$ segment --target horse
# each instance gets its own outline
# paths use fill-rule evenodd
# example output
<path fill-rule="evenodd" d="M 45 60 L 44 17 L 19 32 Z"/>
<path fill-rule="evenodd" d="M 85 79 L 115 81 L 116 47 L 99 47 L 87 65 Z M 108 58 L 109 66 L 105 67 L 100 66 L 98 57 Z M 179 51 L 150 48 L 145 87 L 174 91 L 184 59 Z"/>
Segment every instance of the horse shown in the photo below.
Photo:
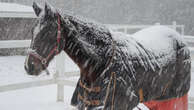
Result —
<path fill-rule="evenodd" d="M 69 57 L 76 63 L 80 70 L 80 77 L 79 79 L 71 101 L 71 104 L 81 110 L 131 110 L 141 102 L 145 102 L 154 100 L 158 101 L 181 97 L 188 93 L 190 86 L 191 67 L 190 52 L 180 34 L 174 30 L 164 26 L 155 26 L 139 31 L 132 35 L 128 35 L 123 33 L 113 32 L 104 25 L 70 14 L 62 14 L 46 2 L 44 8 L 43 8 L 34 2 L 33 7 L 34 11 L 38 18 L 38 21 L 32 31 L 33 38 L 31 42 L 30 51 L 26 58 L 24 68 L 29 75 L 38 75 L 42 73 L 42 71 L 46 70 L 51 60 L 62 51 L 66 52 Z"/>

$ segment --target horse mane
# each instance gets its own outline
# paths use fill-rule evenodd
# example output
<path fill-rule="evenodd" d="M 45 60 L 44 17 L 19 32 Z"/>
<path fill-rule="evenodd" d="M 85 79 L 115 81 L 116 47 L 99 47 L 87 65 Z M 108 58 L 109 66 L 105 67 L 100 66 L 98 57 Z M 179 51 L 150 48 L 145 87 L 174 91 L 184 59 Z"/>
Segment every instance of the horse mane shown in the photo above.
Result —
<path fill-rule="evenodd" d="M 77 39 L 82 43 L 87 45 L 85 47 L 83 46 L 77 48 L 81 49 L 79 50 L 84 49 L 92 52 L 86 53 L 85 54 L 82 50 L 82 54 L 76 55 L 78 56 L 72 55 L 70 56 L 75 62 L 78 58 L 81 61 L 77 62 L 81 72 L 81 76 L 85 77 L 85 79 L 89 79 L 88 83 L 89 82 L 94 82 L 97 77 L 100 76 L 100 75 L 105 68 L 107 63 L 107 59 L 108 59 L 111 57 L 109 53 L 113 52 L 111 50 L 107 55 L 107 51 L 111 49 L 112 49 L 112 37 L 110 32 L 108 28 L 103 25 L 93 21 L 89 20 L 76 16 L 69 15 L 65 14 L 65 17 L 74 25 L 75 29 L 80 35 Z"/>
<path fill-rule="evenodd" d="M 95 21 L 88 19 L 82 17 L 77 15 L 78 16 L 66 15 L 70 21 L 70 22 L 74 24 L 75 27 L 80 27 L 91 30 L 92 33 L 97 36 L 101 36 L 106 37 L 107 35 L 110 36 L 110 30 L 104 25 Z M 75 28 L 78 29 L 76 30 L 82 33 L 86 31 L 87 33 L 87 30 L 83 30 L 79 28 Z"/>

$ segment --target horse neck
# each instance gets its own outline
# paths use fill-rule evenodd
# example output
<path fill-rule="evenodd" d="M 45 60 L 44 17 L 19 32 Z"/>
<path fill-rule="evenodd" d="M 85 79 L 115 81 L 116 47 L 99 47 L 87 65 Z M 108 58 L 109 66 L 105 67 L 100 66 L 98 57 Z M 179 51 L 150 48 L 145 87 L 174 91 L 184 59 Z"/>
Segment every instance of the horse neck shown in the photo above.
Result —
<path fill-rule="evenodd" d="M 73 61 L 77 64 L 80 69 L 81 75 L 81 79 L 82 79 L 87 82 L 94 82 L 98 75 L 102 72 L 103 69 L 103 66 L 106 66 L 101 64 L 104 62 L 101 62 L 105 60 L 104 59 L 98 55 L 95 51 L 95 46 L 93 46 L 88 42 L 85 40 L 83 40 L 84 35 L 83 33 L 85 32 L 80 31 L 78 28 L 82 27 L 82 24 L 81 24 L 75 20 L 70 20 L 73 27 L 65 30 L 69 30 L 67 31 L 65 36 L 67 36 L 65 42 L 65 46 L 64 50 Z M 92 36 L 92 38 L 98 37 L 100 36 Z M 88 28 L 90 27 L 85 27 Z M 86 26 L 85 24 L 84 26 Z"/>

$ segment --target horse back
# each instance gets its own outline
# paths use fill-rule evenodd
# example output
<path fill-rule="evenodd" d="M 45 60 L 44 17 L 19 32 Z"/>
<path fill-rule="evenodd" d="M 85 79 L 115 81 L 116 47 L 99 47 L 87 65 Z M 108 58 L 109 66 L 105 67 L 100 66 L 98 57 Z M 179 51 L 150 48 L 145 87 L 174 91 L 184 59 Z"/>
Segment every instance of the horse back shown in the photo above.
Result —
<path fill-rule="evenodd" d="M 133 85 L 138 95 L 138 90 L 142 88 L 144 95 L 144 101 L 152 100 L 156 100 L 169 99 L 175 97 L 180 97 L 187 93 L 190 87 L 190 70 L 191 66 L 190 57 L 190 52 L 186 44 L 183 40 L 181 35 L 173 29 L 163 26 L 155 26 L 139 31 L 132 35 L 117 34 L 113 34 L 113 39 L 116 40 L 119 51 L 118 53 L 123 53 L 118 55 L 118 57 L 123 57 L 117 59 L 125 59 L 125 61 L 121 61 L 124 66 L 128 72 L 126 74 L 134 77 L 134 81 Z M 130 64 L 127 62 L 131 62 Z"/>

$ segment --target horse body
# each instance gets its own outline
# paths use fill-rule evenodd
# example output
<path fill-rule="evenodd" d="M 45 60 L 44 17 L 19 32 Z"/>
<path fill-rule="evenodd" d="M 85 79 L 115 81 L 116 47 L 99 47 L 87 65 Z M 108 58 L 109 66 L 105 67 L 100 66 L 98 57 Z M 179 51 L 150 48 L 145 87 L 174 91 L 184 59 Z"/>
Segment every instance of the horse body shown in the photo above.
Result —
<path fill-rule="evenodd" d="M 152 27 L 138 32 L 131 36 L 121 33 L 112 32 L 104 26 L 91 22 L 85 21 L 70 15 L 61 16 L 57 11 L 53 11 L 51 7 L 46 4 L 44 10 L 35 3 L 34 2 L 33 7 L 37 16 L 41 15 L 41 19 L 34 31 L 34 38 L 32 46 L 33 51 L 26 57 L 25 68 L 28 74 L 33 75 L 39 75 L 48 65 L 55 55 L 64 50 L 69 56 L 80 68 L 80 77 L 72 98 L 71 104 L 75 106 L 80 110 L 105 110 L 132 110 L 140 102 L 144 102 L 152 100 L 163 100 L 182 96 L 188 92 L 190 85 L 190 71 L 191 65 L 189 51 L 179 34 L 175 31 L 166 27 L 160 26 Z"/>
<path fill-rule="evenodd" d="M 106 80 L 110 80 L 111 72 L 116 72 L 116 88 L 114 106 L 115 110 L 131 110 L 141 101 L 160 100 L 169 99 L 175 97 L 180 97 L 187 93 L 189 89 L 190 85 L 190 60 L 189 51 L 185 44 L 181 39 L 181 36 L 175 31 L 166 27 L 162 26 L 155 26 L 150 28 L 142 30 L 130 36 L 122 33 L 118 33 L 112 32 L 111 35 L 116 45 L 115 47 L 116 53 L 114 57 L 113 63 L 108 71 L 106 71 L 105 75 L 98 79 L 94 82 L 93 86 L 98 86 L 102 87 L 101 93 L 95 94 L 89 93 L 87 97 L 90 100 L 94 100 L 96 97 L 101 100 L 101 104 L 103 105 L 105 99 L 105 95 L 108 84 Z M 77 89 L 72 99 L 72 104 L 75 105 L 76 100 L 78 92 L 83 95 L 84 90 L 78 83 Z M 104 108 L 107 110 L 111 109 L 111 98 L 109 98 L 109 104 L 104 105 Z M 83 100 L 78 99 L 80 110 L 84 104 Z M 139 93 L 141 89 L 143 94 L 143 100 Z M 95 107 L 89 106 L 88 109 L 96 109 Z"/>

